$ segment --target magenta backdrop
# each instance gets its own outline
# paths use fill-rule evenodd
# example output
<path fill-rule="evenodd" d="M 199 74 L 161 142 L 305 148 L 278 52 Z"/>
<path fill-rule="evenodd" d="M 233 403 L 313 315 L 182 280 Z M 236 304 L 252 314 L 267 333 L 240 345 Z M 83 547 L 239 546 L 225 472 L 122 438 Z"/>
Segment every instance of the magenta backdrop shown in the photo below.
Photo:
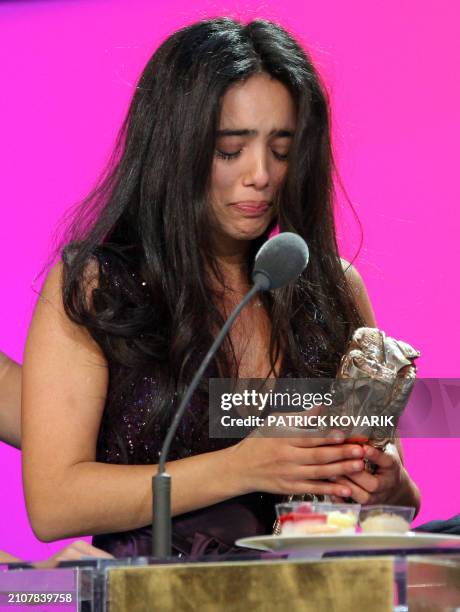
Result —
<path fill-rule="evenodd" d="M 419 367 L 421 376 L 457 377 L 459 373 L 455 348 L 460 342 L 457 275 L 459 219 L 458 144 L 460 140 L 460 99 L 458 22 L 460 5 L 456 0 L 392 0 L 373 2 L 367 0 L 233 1 L 170 0 L 166 4 L 145 0 L 41 1 L 0 3 L 0 47 L 2 60 L 1 135 L 1 196 L 0 257 L 2 287 L 0 348 L 20 361 L 35 299 L 32 282 L 49 255 L 51 234 L 63 212 L 86 193 L 106 160 L 141 69 L 156 46 L 176 28 L 201 18 L 226 14 L 247 19 L 261 17 L 276 20 L 292 31 L 311 51 L 329 87 L 333 109 L 336 150 L 342 178 L 363 225 L 364 244 L 356 263 L 366 281 L 379 323 L 389 334 L 406 339 L 422 351 Z M 460 492 L 455 484 L 460 466 L 457 440 L 405 440 L 406 464 L 424 494 L 419 522 L 460 512 Z M 19 452 L 0 445 L 1 501 L 0 547 L 27 558 L 39 558 L 55 551 L 59 544 L 39 544 L 29 528 L 22 496 Z M 338 211 L 343 256 L 352 257 L 360 238 L 343 196 Z"/>

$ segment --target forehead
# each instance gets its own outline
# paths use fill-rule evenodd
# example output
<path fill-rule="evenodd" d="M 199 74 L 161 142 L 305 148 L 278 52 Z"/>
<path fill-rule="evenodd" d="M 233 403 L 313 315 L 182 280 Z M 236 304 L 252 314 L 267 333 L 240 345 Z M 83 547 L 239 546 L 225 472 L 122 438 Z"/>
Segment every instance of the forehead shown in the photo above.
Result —
<path fill-rule="evenodd" d="M 244 82 L 234 84 L 228 89 L 223 98 L 219 125 L 219 129 L 237 128 L 242 129 L 256 129 L 269 132 L 278 129 L 294 129 L 296 120 L 295 105 L 289 90 L 280 82 L 263 73 L 252 76 Z"/>

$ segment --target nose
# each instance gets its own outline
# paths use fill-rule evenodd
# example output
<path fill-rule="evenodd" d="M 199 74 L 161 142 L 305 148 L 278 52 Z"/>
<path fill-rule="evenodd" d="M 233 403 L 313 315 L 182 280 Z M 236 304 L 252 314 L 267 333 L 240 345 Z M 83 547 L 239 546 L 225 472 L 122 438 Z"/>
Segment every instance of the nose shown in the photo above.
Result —
<path fill-rule="evenodd" d="M 264 153 L 260 152 L 261 153 L 255 153 L 248 161 L 248 166 L 243 179 L 244 186 L 251 186 L 259 190 L 265 189 L 269 184 L 270 180 L 270 176 L 267 157 Z"/>

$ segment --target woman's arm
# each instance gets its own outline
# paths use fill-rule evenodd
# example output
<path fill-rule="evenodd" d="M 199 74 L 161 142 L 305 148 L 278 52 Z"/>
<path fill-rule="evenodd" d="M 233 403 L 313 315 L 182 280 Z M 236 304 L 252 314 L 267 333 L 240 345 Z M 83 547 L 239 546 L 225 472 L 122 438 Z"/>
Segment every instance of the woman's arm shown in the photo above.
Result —
<path fill-rule="evenodd" d="M 0 352 L 0 440 L 5 442 L 17 448 L 20 448 L 21 391 L 21 368 L 17 363 L 10 359 L 4 354 Z"/>
<path fill-rule="evenodd" d="M 108 377 L 107 365 L 99 347 L 84 329 L 72 323 L 65 314 L 61 298 L 62 268 L 60 263 L 50 273 L 36 307 L 29 333 L 25 352 L 23 382 L 23 471 L 26 502 L 32 526 L 37 536 L 46 541 L 73 536 L 131 529 L 150 523 L 152 508 L 151 479 L 157 468 L 150 465 L 135 466 L 113 465 L 96 462 L 96 443 L 107 391 Z M 224 453 L 213 453 L 214 457 L 199 456 L 170 463 L 167 467 L 173 478 L 172 505 L 175 514 L 214 503 L 239 492 L 230 481 L 230 473 L 225 464 Z M 204 462 L 209 480 L 205 488 L 198 484 Z"/>
<path fill-rule="evenodd" d="M 152 517 L 152 498 L 151 479 L 157 468 L 152 465 L 113 465 L 96 462 L 96 443 L 106 397 L 108 381 L 107 364 L 98 346 L 84 329 L 72 323 L 64 312 L 61 295 L 62 267 L 60 263 L 50 273 L 37 304 L 27 340 L 23 372 L 23 472 L 26 502 L 33 530 L 39 538 L 46 541 L 75 536 L 133 529 L 149 524 Z M 302 435 L 301 429 L 296 438 L 269 438 L 250 436 L 233 447 L 170 462 L 166 467 L 172 478 L 172 514 L 176 515 L 207 506 L 252 491 L 315 493 L 349 495 L 350 488 L 330 482 L 328 478 L 355 472 L 363 468 L 361 446 L 350 444 L 340 444 L 318 447 L 321 441 Z M 202 486 L 205 473 L 206 485 Z"/>

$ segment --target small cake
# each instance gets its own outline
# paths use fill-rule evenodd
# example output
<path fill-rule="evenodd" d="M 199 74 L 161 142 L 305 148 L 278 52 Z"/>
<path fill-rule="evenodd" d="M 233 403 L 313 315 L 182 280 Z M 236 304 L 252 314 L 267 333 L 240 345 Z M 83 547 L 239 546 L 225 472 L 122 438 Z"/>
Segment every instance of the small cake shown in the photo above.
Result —
<path fill-rule="evenodd" d="M 358 518 L 356 514 L 351 512 L 332 511 L 327 514 L 327 525 L 334 526 L 344 534 L 355 533 Z"/>
<path fill-rule="evenodd" d="M 337 533 L 340 529 L 336 526 L 327 524 L 327 517 L 325 514 L 311 513 L 302 513 L 293 512 L 283 515 L 279 518 L 281 530 L 281 535 L 295 536 L 325 534 Z"/>
<path fill-rule="evenodd" d="M 311 504 L 314 512 L 327 515 L 326 524 L 337 528 L 339 533 L 344 535 L 355 534 L 361 508 L 360 504 L 337 503 L 327 502 L 319 502 Z"/>
<path fill-rule="evenodd" d="M 339 529 L 336 527 L 331 525 L 315 523 L 289 523 L 289 522 L 281 527 L 281 535 L 286 536 L 300 536 L 323 535 L 339 534 Z"/>
<path fill-rule="evenodd" d="M 365 520 L 361 521 L 361 528 L 362 532 L 371 533 L 369 532 L 378 533 L 386 533 L 390 532 L 395 533 L 406 533 L 410 528 L 410 523 L 400 516 L 390 513 L 382 513 L 368 516 Z"/>

